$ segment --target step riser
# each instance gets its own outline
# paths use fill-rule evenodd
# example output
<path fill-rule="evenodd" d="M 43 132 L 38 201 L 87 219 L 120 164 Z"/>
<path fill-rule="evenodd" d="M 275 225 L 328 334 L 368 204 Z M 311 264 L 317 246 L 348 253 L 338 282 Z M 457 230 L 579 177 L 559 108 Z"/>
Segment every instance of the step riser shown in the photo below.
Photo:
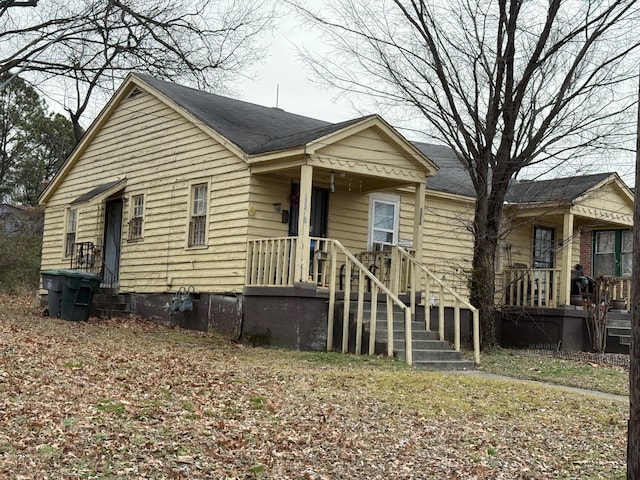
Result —
<path fill-rule="evenodd" d="M 412 340 L 429 341 L 440 341 L 439 336 L 437 332 L 421 330 L 417 331 L 412 329 Z M 376 340 L 381 341 L 386 341 L 388 337 L 386 329 L 376 330 Z M 405 336 L 405 330 L 393 330 L 393 336 L 394 340 L 402 339 L 404 342 Z M 366 334 L 369 334 L 369 330 L 365 330 Z"/>
<path fill-rule="evenodd" d="M 444 351 L 450 351 L 450 346 L 448 342 L 444 342 L 436 340 L 415 340 L 415 338 L 412 342 L 412 346 L 413 350 L 421 350 Z M 405 343 L 403 339 L 399 340 L 394 337 L 394 350 L 399 351 L 405 349 Z M 386 337 L 384 340 L 386 341 Z"/>
<path fill-rule="evenodd" d="M 607 319 L 607 325 L 606 323 L 607 328 L 626 328 L 630 329 L 631 328 L 631 324 L 630 320 L 614 319 Z"/>
<path fill-rule="evenodd" d="M 627 328 L 607 328 L 607 331 L 608 335 L 615 336 L 630 336 L 631 330 Z"/>

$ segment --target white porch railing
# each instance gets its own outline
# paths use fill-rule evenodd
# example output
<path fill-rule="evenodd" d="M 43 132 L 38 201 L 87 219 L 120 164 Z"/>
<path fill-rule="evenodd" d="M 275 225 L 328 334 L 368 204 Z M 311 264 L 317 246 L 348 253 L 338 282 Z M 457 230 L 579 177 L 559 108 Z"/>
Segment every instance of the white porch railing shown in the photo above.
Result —
<path fill-rule="evenodd" d="M 504 270 L 503 278 L 504 298 L 504 305 L 510 307 L 553 307 L 557 306 L 560 299 L 560 292 L 561 270 L 557 269 L 521 268 L 508 268 Z"/>
<path fill-rule="evenodd" d="M 298 237 L 280 237 L 277 238 L 253 239 L 248 241 L 247 250 L 247 265 L 245 281 L 246 286 L 293 286 L 294 282 L 296 250 L 298 243 Z M 309 276 L 308 281 L 324 286 L 329 284 L 328 273 L 324 266 L 329 257 L 329 247 L 330 239 L 313 237 L 311 239 Z"/>

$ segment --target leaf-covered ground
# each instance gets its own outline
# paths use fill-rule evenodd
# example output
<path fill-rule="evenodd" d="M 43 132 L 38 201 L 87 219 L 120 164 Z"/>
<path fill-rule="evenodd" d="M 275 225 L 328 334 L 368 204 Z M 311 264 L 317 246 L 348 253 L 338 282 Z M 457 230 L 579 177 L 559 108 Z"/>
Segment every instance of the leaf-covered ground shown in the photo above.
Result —
<path fill-rule="evenodd" d="M 240 347 L 205 334 L 170 329 L 141 320 L 72 322 L 40 317 L 39 310 L 27 300 L 0 296 L 3 306 L 0 315 L 0 478 L 21 479 L 358 479 L 624 479 L 628 404 L 546 388 L 470 375 L 420 372 L 388 360 Z"/>

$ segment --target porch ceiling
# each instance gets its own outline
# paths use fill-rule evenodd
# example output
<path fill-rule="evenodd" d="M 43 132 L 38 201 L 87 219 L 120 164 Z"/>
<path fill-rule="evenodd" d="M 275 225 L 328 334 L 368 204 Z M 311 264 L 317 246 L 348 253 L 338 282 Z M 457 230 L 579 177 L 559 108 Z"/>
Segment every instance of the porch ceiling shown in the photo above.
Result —
<path fill-rule="evenodd" d="M 329 188 L 331 184 L 331 175 L 333 172 L 333 183 L 335 192 L 356 192 L 365 193 L 415 185 L 419 180 L 410 179 L 412 180 L 366 175 L 358 172 L 316 167 L 313 171 L 313 185 Z M 263 171 L 255 172 L 252 168 L 252 173 L 276 177 L 289 180 L 300 178 L 300 165 Z"/>

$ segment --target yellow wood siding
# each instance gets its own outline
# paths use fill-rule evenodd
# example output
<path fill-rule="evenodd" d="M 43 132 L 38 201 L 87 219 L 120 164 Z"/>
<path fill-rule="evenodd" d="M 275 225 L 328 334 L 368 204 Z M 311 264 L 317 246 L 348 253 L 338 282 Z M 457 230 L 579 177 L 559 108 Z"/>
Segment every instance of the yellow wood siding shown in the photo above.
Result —
<path fill-rule="evenodd" d="M 282 223 L 282 210 L 291 211 L 290 196 L 292 179 L 285 179 L 256 175 L 251 178 L 251 190 L 249 203 L 248 207 L 253 215 L 249 216 L 249 228 L 248 232 L 249 238 L 257 238 L 284 237 L 288 235 L 289 229 L 289 223 Z M 280 212 L 277 212 L 274 204 L 279 204 Z"/>
<path fill-rule="evenodd" d="M 473 250 L 473 237 L 469 229 L 473 220 L 474 208 L 473 202 L 469 200 L 446 198 L 429 194 L 427 189 L 423 234 L 423 263 L 433 272 L 441 278 L 445 278 L 447 282 L 455 291 L 464 296 L 468 294 L 467 282 L 471 266 Z"/>
<path fill-rule="evenodd" d="M 603 222 L 608 222 L 631 226 L 633 221 L 633 202 L 626 195 L 622 193 L 617 185 L 611 183 L 591 193 L 576 203 L 572 210 L 578 215 L 593 219 L 593 226 L 597 227 Z"/>
<path fill-rule="evenodd" d="M 42 268 L 55 268 L 68 266 L 62 256 L 65 209 L 71 201 L 96 186 L 120 178 L 126 178 L 120 269 L 120 291 L 152 292 L 173 291 L 181 285 L 194 285 L 198 291 L 240 291 L 244 282 L 245 254 L 249 189 L 248 169 L 244 161 L 235 156 L 194 125 L 150 95 L 145 95 L 129 100 L 117 107 L 78 159 L 47 203 Z M 189 200 L 191 185 L 200 181 L 208 183 L 208 245 L 204 248 L 187 248 Z M 101 244 L 104 233 L 104 198 L 94 203 L 79 204 L 77 242 L 90 241 Z M 131 212 L 130 198 L 134 195 L 144 195 L 143 239 L 127 241 L 128 223 Z"/>
<path fill-rule="evenodd" d="M 327 156 L 350 160 L 363 160 L 370 164 L 374 164 L 411 170 L 418 170 L 420 169 L 406 154 L 389 142 L 386 138 L 373 128 L 369 128 L 358 133 L 343 139 L 325 147 L 319 148 L 316 152 L 317 156 Z"/>

